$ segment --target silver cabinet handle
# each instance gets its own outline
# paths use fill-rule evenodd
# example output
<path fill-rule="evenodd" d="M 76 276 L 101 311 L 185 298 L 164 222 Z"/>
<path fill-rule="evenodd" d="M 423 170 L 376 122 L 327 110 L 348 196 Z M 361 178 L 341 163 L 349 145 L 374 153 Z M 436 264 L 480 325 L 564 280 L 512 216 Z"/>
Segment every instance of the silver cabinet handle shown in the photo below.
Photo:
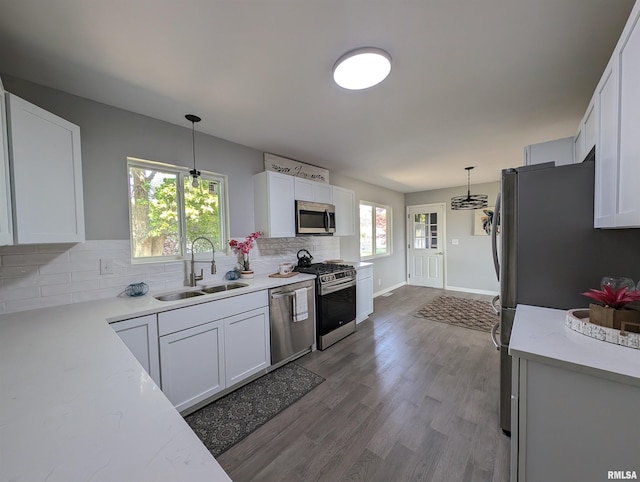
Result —
<path fill-rule="evenodd" d="M 493 343 L 497 350 L 500 350 L 500 344 L 497 339 L 497 331 L 500 325 L 500 323 L 498 320 L 493 326 L 491 330 L 491 338 Z"/>

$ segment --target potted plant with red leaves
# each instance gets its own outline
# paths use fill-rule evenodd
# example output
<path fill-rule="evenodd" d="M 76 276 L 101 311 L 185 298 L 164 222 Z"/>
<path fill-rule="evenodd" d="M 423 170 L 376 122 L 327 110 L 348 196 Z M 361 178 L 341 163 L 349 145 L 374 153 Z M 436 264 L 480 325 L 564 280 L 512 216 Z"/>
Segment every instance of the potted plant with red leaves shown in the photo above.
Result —
<path fill-rule="evenodd" d="M 621 323 L 640 323 L 640 311 L 627 309 L 627 305 L 633 302 L 640 301 L 640 291 L 629 290 L 627 287 L 618 288 L 614 288 L 605 285 L 602 290 L 592 289 L 582 294 L 600 303 L 600 304 L 591 303 L 589 306 L 589 322 L 609 328 L 621 329 Z"/>
<path fill-rule="evenodd" d="M 250 234 L 245 239 L 245 241 L 238 242 L 237 240 L 233 239 L 228 242 L 229 245 L 237 256 L 242 278 L 253 278 L 254 274 L 250 267 L 249 253 L 253 249 L 255 240 L 261 237 L 263 233 L 259 231 Z"/>

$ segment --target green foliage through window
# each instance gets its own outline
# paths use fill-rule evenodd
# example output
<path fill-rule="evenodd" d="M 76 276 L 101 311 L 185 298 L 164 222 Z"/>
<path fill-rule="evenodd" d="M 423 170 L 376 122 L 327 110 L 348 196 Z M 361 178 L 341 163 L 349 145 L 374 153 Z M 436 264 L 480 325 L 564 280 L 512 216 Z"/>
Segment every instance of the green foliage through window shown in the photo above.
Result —
<path fill-rule="evenodd" d="M 226 247 L 224 196 L 225 181 L 223 177 L 203 172 L 199 187 L 192 187 L 187 169 L 139 160 L 129 159 L 128 165 L 132 259 L 177 258 L 190 254 L 193 239 L 203 236 L 211 240 L 217 251 L 225 251 Z M 194 252 L 208 252 L 210 248 L 207 243 L 198 243 L 194 248 Z"/>

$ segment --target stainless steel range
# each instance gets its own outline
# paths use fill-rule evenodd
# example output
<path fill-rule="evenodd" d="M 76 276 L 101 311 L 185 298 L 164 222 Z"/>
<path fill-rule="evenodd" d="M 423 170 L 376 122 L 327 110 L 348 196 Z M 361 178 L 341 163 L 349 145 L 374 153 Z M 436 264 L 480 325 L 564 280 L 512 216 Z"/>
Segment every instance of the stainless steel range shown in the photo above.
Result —
<path fill-rule="evenodd" d="M 314 263 L 309 266 L 298 266 L 294 271 L 317 275 L 316 284 L 316 319 L 317 345 L 318 349 L 323 350 L 356 331 L 356 272 L 353 266 L 341 264 Z"/>

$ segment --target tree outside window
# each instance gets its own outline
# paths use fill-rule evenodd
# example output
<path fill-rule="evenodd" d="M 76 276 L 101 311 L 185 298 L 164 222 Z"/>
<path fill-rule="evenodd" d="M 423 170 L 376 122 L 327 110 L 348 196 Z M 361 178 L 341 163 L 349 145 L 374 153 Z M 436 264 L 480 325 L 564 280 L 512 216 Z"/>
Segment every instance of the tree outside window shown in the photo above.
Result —
<path fill-rule="evenodd" d="M 201 235 L 213 241 L 216 251 L 224 251 L 226 247 L 224 197 L 225 177 L 203 172 L 198 188 L 191 185 L 187 169 L 148 161 L 128 159 L 130 219 L 132 250 L 133 260 L 178 259 L 189 254 L 193 240 Z M 195 253 L 208 250 L 206 243 L 198 243 L 194 248 Z"/>
<path fill-rule="evenodd" d="M 391 213 L 391 209 L 389 206 L 379 205 L 363 201 L 360 205 L 360 252 L 361 258 L 371 258 L 379 256 L 385 256 L 391 254 L 391 235 L 390 231 Z"/>

